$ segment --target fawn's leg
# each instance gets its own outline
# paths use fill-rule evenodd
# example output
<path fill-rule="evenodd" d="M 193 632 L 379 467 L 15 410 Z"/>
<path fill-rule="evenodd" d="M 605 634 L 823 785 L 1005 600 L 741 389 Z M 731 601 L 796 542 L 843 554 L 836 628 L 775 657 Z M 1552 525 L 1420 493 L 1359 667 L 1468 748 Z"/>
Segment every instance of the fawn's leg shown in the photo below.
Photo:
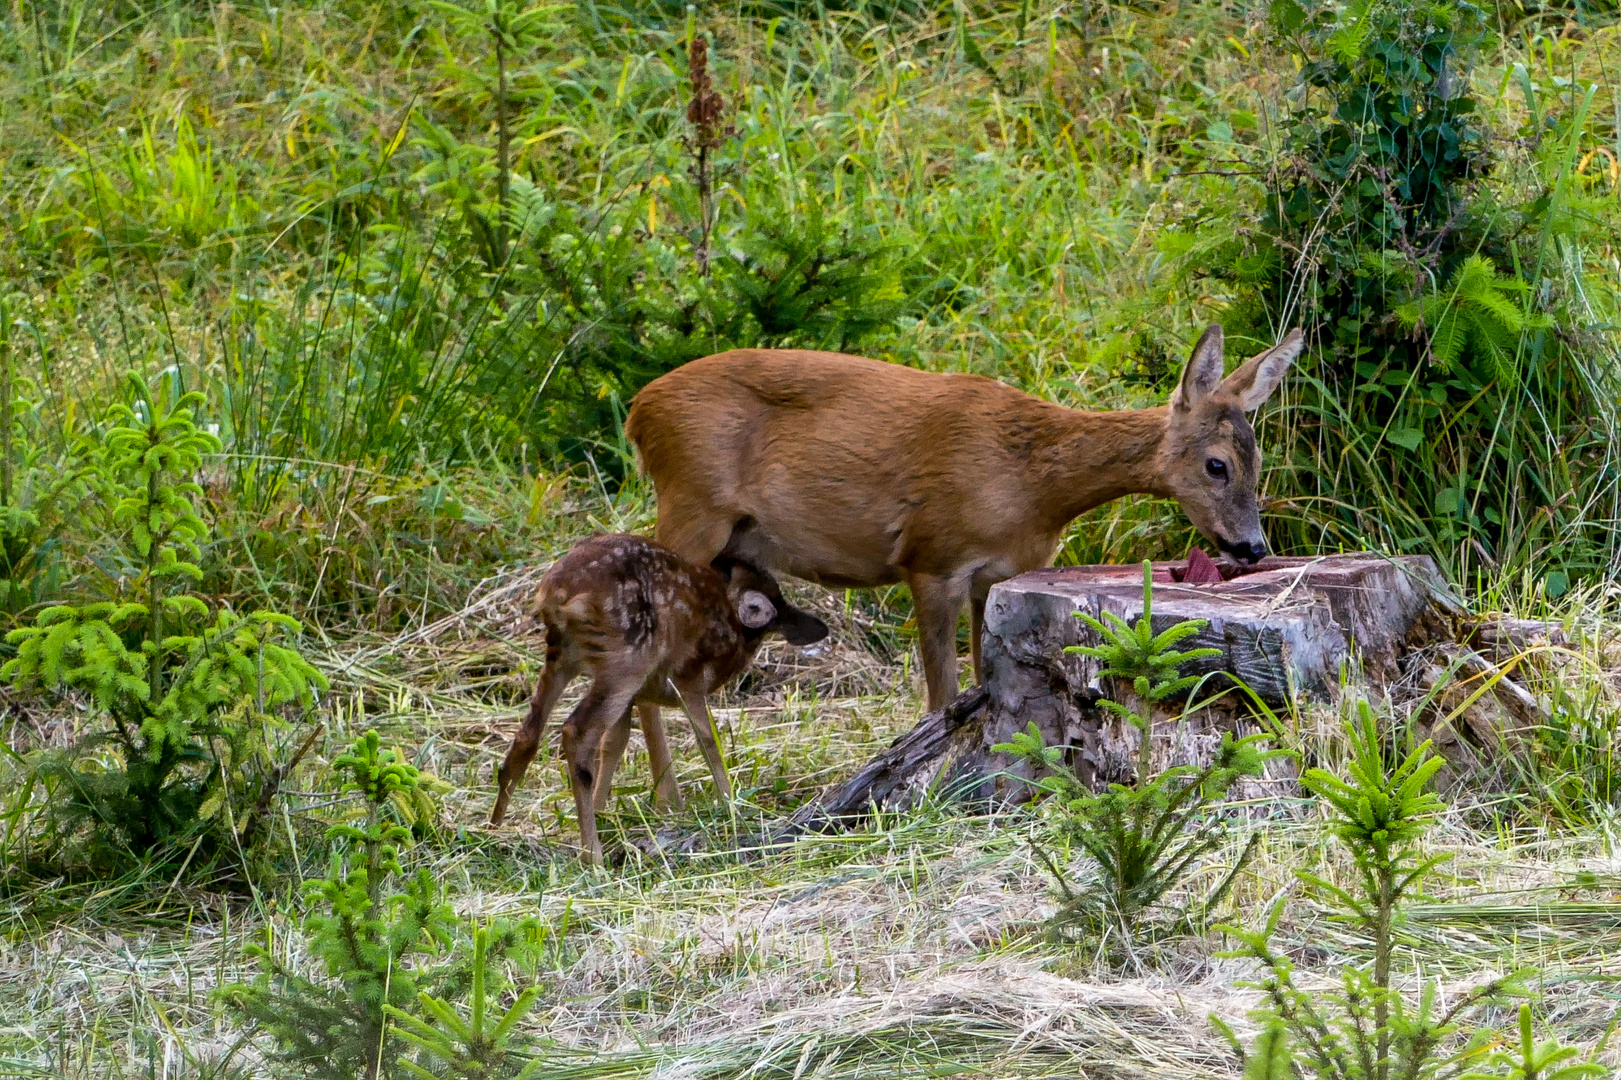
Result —
<path fill-rule="evenodd" d="M 682 806 L 682 800 L 673 770 L 673 763 L 667 735 L 661 721 L 659 705 L 643 701 L 637 705 L 638 720 L 647 744 L 654 784 L 654 807 L 659 810 L 679 810 Z"/>
<path fill-rule="evenodd" d="M 547 720 L 562 693 L 577 672 L 577 662 L 561 648 L 561 635 L 548 626 L 545 665 L 532 698 L 529 714 L 515 735 L 498 773 L 498 795 L 490 820 L 492 825 L 499 825 L 505 817 L 512 792 L 538 752 Z"/>
<path fill-rule="evenodd" d="M 732 790 L 718 743 L 712 717 L 707 707 L 706 695 L 695 687 L 677 687 L 682 706 L 691 724 L 700 749 L 709 767 L 716 789 L 722 798 L 728 800 L 732 799 Z"/>
<path fill-rule="evenodd" d="M 612 779 L 623 757 L 631 733 L 632 725 L 630 709 L 627 709 L 605 735 L 598 757 L 597 773 L 593 790 L 593 801 L 594 809 L 598 814 L 605 809 L 611 796 Z"/>
<path fill-rule="evenodd" d="M 601 863 L 602 850 L 596 827 L 594 795 L 604 744 L 612 735 L 615 724 L 626 716 L 634 690 L 618 691 L 611 689 L 618 681 L 598 671 L 589 692 L 562 727 L 560 740 L 563 758 L 575 801 L 581 837 L 581 857 L 583 861 Z"/>

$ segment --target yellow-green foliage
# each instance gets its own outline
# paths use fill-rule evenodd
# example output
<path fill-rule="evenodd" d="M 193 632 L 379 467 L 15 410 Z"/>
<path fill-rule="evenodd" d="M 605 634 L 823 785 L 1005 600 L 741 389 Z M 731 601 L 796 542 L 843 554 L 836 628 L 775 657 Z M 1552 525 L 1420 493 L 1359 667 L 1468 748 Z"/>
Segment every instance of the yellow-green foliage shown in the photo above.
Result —
<path fill-rule="evenodd" d="M 175 845 L 216 829 L 210 821 L 228 799 L 247 810 L 259 792 L 249 789 L 247 765 L 266 763 L 263 728 L 283 706 L 308 708 L 327 681 L 287 641 L 301 630 L 296 620 L 272 611 L 239 612 L 215 607 L 188 589 L 203 575 L 197 563 L 209 532 L 194 503 L 202 489 L 189 479 L 219 447 L 218 438 L 198 429 L 192 415 L 202 395 L 188 392 L 165 404 L 138 376 L 130 378 L 131 399 L 109 407 L 102 428 L 83 450 L 92 500 L 109 546 L 96 554 L 103 599 L 81 604 L 53 604 L 5 637 L 16 653 L 0 669 L 0 679 L 17 685 L 90 692 L 98 714 L 89 736 L 66 755 L 42 755 L 36 765 L 59 812 L 56 855 L 89 832 L 94 862 L 128 857 L 183 857 Z M 112 768 L 90 762 L 87 755 L 102 743 L 114 745 L 122 759 Z M 228 819 L 214 839 L 235 834 L 237 823 Z"/>

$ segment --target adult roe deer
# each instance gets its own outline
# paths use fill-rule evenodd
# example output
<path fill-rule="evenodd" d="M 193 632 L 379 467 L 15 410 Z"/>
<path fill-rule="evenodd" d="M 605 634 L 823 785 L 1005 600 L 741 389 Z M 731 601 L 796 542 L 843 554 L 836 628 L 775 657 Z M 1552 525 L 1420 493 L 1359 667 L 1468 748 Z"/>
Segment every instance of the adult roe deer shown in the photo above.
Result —
<path fill-rule="evenodd" d="M 942 707 L 957 691 L 956 627 L 964 600 L 971 604 L 971 652 L 978 679 L 984 602 L 993 583 L 1048 564 L 1068 523 L 1092 507 L 1133 492 L 1174 498 L 1205 537 L 1239 560 L 1254 563 L 1267 553 L 1255 496 L 1261 458 L 1247 414 L 1267 400 L 1303 346 L 1299 329 L 1223 378 L 1223 330 L 1212 324 L 1198 341 L 1168 406 L 1103 412 L 1071 411 L 978 375 L 932 373 L 849 355 L 797 350 L 736 350 L 693 361 L 649 383 L 634 399 L 625 428 L 657 490 L 657 538 L 695 564 L 726 554 L 776 572 L 835 587 L 872 587 L 905 581 L 914 598 L 930 711 Z"/>
<path fill-rule="evenodd" d="M 644 734 L 655 781 L 655 804 L 661 807 L 681 803 L 658 707 L 679 707 L 686 713 L 721 797 L 732 795 L 705 698 L 748 666 L 766 633 L 779 632 L 793 645 L 811 644 L 827 635 L 826 624 L 786 603 L 773 577 L 737 559 L 689 565 L 661 544 L 635 535 L 611 534 L 583 540 L 547 570 L 536 593 L 535 610 L 546 627 L 546 660 L 525 721 L 517 732 L 499 771 L 499 790 L 490 823 L 502 822 L 513 790 L 539 750 L 546 720 L 566 687 L 578 673 L 590 675 L 591 687 L 561 728 L 561 750 L 576 804 L 584 860 L 600 862 L 602 853 L 594 816 L 607 802 L 613 776 L 628 743 L 634 704 Z"/>

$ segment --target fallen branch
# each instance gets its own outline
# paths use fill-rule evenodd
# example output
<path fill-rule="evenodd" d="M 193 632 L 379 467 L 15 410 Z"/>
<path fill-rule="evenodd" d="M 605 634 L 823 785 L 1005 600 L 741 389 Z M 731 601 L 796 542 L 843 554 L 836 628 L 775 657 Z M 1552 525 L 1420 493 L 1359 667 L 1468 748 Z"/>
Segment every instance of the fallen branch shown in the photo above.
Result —
<path fill-rule="evenodd" d="M 874 808 L 892 808 L 895 795 L 911 791 L 937 778 L 948 764 L 949 750 L 959 732 L 982 713 L 989 700 L 989 692 L 981 686 L 966 690 L 940 710 L 926 715 L 916 726 L 898 738 L 843 785 L 800 808 L 772 838 L 772 844 L 785 842 L 805 833 L 821 831 L 840 825 L 847 825 L 871 813 Z"/>

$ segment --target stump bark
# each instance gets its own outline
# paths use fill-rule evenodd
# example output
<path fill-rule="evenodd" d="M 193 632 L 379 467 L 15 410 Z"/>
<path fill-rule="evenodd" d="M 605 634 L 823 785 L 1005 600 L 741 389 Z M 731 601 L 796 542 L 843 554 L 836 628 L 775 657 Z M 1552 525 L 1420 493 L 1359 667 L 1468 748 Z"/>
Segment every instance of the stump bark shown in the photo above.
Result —
<path fill-rule="evenodd" d="M 1296 700 L 1329 701 L 1356 668 L 1371 687 L 1436 680 L 1439 672 L 1479 674 L 1492 661 L 1458 641 L 1463 609 L 1428 556 L 1387 557 L 1363 553 L 1312 558 L 1269 558 L 1250 568 L 1219 562 L 1222 581 L 1210 583 L 1209 560 L 1155 564 L 1152 624 L 1156 633 L 1188 618 L 1209 621 L 1178 648 L 1218 648 L 1219 656 L 1189 664 L 1184 672 L 1208 677 L 1196 692 L 1200 701 L 1227 689 L 1214 703 L 1189 711 L 1182 702 L 1165 702 L 1156 716 L 1153 749 L 1156 767 L 1207 763 L 1223 732 L 1253 733 L 1267 709 L 1281 714 Z M 843 786 L 801 809 L 784 835 L 833 825 L 871 810 L 909 807 L 932 788 L 966 799 L 1019 802 L 1031 792 L 1026 765 L 1013 763 L 990 749 L 1033 723 L 1048 745 L 1062 745 L 1081 778 L 1095 787 L 1134 778 L 1139 734 L 1096 705 L 1101 696 L 1125 701 L 1130 688 L 1107 685 L 1094 658 L 1064 652 L 1068 645 L 1096 645 L 1096 635 L 1075 613 L 1113 613 L 1131 623 L 1142 613 L 1141 566 L 1090 566 L 1040 570 L 995 585 L 987 603 L 983 644 L 984 682 L 923 720 Z M 1536 702 L 1509 679 L 1504 678 L 1436 736 L 1440 749 L 1480 747 L 1535 719 Z M 1263 790 L 1294 783 L 1286 766 L 1256 783 Z M 1492 640 L 1475 628 L 1475 641 Z"/>

